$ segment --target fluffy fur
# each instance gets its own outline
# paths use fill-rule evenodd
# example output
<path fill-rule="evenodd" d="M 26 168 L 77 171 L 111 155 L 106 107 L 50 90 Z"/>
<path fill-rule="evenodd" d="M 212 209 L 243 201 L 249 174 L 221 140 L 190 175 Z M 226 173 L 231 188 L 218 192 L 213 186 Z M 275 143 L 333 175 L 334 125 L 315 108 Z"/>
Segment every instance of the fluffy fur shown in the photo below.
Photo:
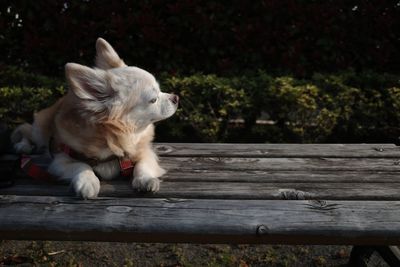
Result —
<path fill-rule="evenodd" d="M 128 158 L 136 163 L 132 183 L 134 189 L 154 192 L 159 190 L 160 182 L 158 178 L 166 172 L 159 166 L 157 157 L 152 148 L 151 144 L 154 134 L 154 122 L 168 118 L 174 114 L 178 105 L 178 97 L 172 94 L 162 93 L 153 75 L 139 68 L 127 66 L 111 46 L 103 39 L 99 38 L 96 43 L 96 67 L 92 68 L 73 63 L 66 64 L 65 69 L 66 77 L 70 89 L 67 94 L 52 106 L 35 114 L 33 125 L 25 124 L 18 127 L 12 134 L 12 142 L 17 153 L 29 153 L 35 147 L 42 151 L 52 151 L 54 159 L 48 169 L 50 173 L 71 182 L 76 194 L 84 198 L 95 198 L 100 190 L 100 184 L 98 176 L 104 179 L 111 179 L 119 175 L 119 169 L 118 160 L 102 163 L 92 167 L 85 163 L 73 159 L 58 149 L 61 144 L 65 144 L 89 158 L 104 160 L 114 155 L 121 158 Z"/>

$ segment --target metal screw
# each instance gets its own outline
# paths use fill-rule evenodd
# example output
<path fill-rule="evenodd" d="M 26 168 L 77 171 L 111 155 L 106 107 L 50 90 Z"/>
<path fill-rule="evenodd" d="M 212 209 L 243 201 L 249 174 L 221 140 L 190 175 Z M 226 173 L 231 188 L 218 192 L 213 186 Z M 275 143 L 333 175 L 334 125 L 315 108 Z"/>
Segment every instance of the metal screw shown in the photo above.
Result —
<path fill-rule="evenodd" d="M 375 150 L 379 152 L 383 152 L 385 150 L 382 148 L 374 148 Z"/>

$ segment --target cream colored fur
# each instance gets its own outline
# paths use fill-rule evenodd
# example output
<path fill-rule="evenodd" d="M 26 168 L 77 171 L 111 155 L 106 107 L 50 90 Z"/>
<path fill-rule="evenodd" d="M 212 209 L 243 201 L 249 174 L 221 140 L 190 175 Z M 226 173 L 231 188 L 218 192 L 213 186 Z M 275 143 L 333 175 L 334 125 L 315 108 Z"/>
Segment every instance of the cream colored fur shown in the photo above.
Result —
<path fill-rule="evenodd" d="M 109 44 L 104 40 L 99 38 L 96 43 L 96 68 L 91 68 L 73 63 L 65 64 L 66 76 L 70 89 L 67 94 L 52 106 L 35 114 L 33 125 L 23 124 L 16 129 L 12 135 L 15 150 L 20 153 L 31 153 L 35 145 L 39 150 L 50 149 L 54 155 L 54 159 L 49 167 L 49 172 L 65 180 L 70 181 L 77 195 L 86 198 L 94 198 L 99 194 L 100 188 L 99 176 L 104 179 L 111 179 L 119 175 L 119 165 L 117 160 L 99 164 L 93 167 L 71 158 L 59 149 L 60 144 L 65 144 L 89 158 L 104 159 L 114 155 L 123 158 L 129 158 L 136 163 L 132 183 L 133 188 L 139 190 L 157 192 L 161 184 L 158 178 L 166 172 L 158 165 L 158 159 L 151 146 L 154 134 L 154 127 L 152 123 L 167 118 L 175 113 L 178 103 L 178 97 L 171 94 L 162 93 L 153 75 L 141 69 L 134 67 L 128 67 Z M 50 138 L 53 140 L 49 148 Z"/>

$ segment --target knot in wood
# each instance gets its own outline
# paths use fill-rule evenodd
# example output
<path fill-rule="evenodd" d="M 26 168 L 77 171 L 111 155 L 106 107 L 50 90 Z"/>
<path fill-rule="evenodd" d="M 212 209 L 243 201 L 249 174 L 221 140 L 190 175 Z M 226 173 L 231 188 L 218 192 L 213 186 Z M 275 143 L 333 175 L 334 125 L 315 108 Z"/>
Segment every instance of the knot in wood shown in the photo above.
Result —
<path fill-rule="evenodd" d="M 112 213 L 129 213 L 132 209 L 131 207 L 123 206 L 109 206 L 111 207 L 107 207 L 107 211 L 111 212 Z"/>
<path fill-rule="evenodd" d="M 293 189 L 279 189 L 280 198 L 286 200 L 300 200 L 311 199 L 312 196 L 311 193 L 299 190 Z"/>
<path fill-rule="evenodd" d="M 268 234 L 269 230 L 267 226 L 263 225 L 259 225 L 257 228 L 256 233 L 258 235 L 264 235 Z"/>
<path fill-rule="evenodd" d="M 384 152 L 384 148 L 378 147 L 380 148 L 374 148 L 374 150 L 380 152 Z"/>
<path fill-rule="evenodd" d="M 310 205 L 316 208 L 318 208 L 322 209 L 326 207 L 327 206 L 327 202 L 324 200 L 313 200 L 309 201 Z"/>
<path fill-rule="evenodd" d="M 310 209 L 322 211 L 329 211 L 337 209 L 339 205 L 334 203 L 331 203 L 331 204 L 324 200 L 310 200 L 307 205 Z"/>

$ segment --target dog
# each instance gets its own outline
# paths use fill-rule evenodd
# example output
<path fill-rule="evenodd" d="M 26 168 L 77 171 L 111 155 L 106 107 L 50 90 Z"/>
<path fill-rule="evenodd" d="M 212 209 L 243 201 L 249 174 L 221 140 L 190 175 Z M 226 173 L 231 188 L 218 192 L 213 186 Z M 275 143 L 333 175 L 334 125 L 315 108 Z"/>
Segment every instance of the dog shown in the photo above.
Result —
<path fill-rule="evenodd" d="M 152 148 L 152 142 L 154 135 L 154 122 L 166 119 L 174 114 L 178 108 L 179 96 L 161 92 L 158 84 L 154 76 L 148 72 L 137 67 L 127 66 L 108 42 L 99 37 L 96 42 L 96 50 L 95 67 L 93 68 L 74 63 L 66 63 L 65 68 L 65 73 L 69 88 L 68 93 L 50 107 L 40 111 L 34 114 L 34 121 L 32 125 L 26 123 L 16 128 L 11 135 L 11 140 L 17 153 L 31 153 L 34 148 L 50 153 L 53 159 L 48 168 L 49 173 L 71 183 L 73 188 L 77 195 L 85 199 L 92 199 L 98 196 L 100 189 L 99 177 L 106 180 L 115 178 L 120 175 L 122 161 L 134 164 L 132 186 L 135 190 L 155 192 L 160 188 L 160 178 L 166 171 L 159 166 L 157 155 Z"/>

